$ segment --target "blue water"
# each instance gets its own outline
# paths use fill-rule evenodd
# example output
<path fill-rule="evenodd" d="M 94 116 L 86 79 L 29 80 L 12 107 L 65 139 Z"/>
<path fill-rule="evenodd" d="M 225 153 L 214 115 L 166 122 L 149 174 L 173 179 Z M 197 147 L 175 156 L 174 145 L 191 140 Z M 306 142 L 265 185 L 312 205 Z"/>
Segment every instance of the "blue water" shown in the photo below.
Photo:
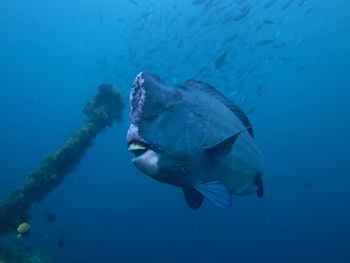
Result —
<path fill-rule="evenodd" d="M 268 0 L 222 1 L 216 6 L 205 10 L 203 5 L 192 5 L 190 0 L 177 1 L 173 0 L 46 1 L 2 0 L 0 4 L 0 195 L 7 193 L 22 182 L 27 174 L 34 170 L 46 156 L 54 152 L 85 118 L 82 112 L 85 102 L 95 94 L 99 83 L 111 82 L 121 91 L 126 102 L 134 78 L 140 70 L 149 70 L 164 78 L 171 84 L 194 78 L 209 82 L 246 110 L 254 126 L 256 139 L 265 159 L 264 183 L 266 192 L 262 200 L 255 196 L 234 198 L 232 209 L 220 209 L 207 202 L 199 210 L 193 211 L 186 206 L 180 189 L 154 181 L 133 168 L 125 142 L 128 120 L 127 110 L 122 124 L 111 127 L 98 136 L 78 167 L 63 183 L 43 200 L 32 207 L 31 236 L 25 240 L 34 250 L 51 256 L 55 262 L 168 262 L 350 262 L 349 240 L 350 232 L 349 188 L 350 182 L 350 106 L 350 3 L 346 0 L 322 1 L 308 0 L 299 7 L 301 0 L 296 0 L 285 10 L 280 9 L 287 1 L 278 0 L 270 7 L 265 7 Z M 232 14 L 240 14 L 243 7 L 251 7 L 250 13 L 240 21 L 223 22 Z M 57 218 L 55 223 L 49 223 L 41 213 L 46 210 L 54 212 Z M 215 61 L 224 52 L 229 52 L 222 68 L 215 69 Z M 56 246 L 60 231 L 65 230 L 63 249 Z M 264 93 L 260 97 L 256 90 L 262 84 Z M 263 40 L 274 40 L 271 44 L 261 45 Z M 283 48 L 273 48 L 278 43 L 286 43 Z M 228 38 L 236 35 L 238 39 L 228 42 Z"/>

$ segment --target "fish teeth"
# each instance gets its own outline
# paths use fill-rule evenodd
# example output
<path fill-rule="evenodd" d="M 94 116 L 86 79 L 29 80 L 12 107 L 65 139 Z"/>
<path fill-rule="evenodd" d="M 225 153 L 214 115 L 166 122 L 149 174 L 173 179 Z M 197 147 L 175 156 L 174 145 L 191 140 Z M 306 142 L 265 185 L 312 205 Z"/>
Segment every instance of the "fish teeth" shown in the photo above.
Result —
<path fill-rule="evenodd" d="M 140 144 L 135 143 L 131 143 L 128 148 L 129 151 L 142 150 L 146 150 L 146 147 Z"/>

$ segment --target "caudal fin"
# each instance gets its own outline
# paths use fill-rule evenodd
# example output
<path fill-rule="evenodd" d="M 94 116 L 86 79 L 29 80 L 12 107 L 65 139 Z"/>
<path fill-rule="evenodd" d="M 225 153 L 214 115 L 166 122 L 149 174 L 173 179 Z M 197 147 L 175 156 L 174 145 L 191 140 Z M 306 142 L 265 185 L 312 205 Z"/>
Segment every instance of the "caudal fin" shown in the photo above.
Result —
<path fill-rule="evenodd" d="M 257 190 L 256 190 L 258 197 L 262 198 L 264 194 L 264 188 L 261 174 L 254 176 L 254 183 L 257 187 Z"/>

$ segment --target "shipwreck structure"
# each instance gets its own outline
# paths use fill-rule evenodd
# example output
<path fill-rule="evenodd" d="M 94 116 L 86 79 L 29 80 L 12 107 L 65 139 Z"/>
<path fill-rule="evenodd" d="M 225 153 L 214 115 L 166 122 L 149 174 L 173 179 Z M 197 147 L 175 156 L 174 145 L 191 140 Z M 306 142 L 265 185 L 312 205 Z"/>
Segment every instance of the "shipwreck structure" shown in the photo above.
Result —
<path fill-rule="evenodd" d="M 68 174 L 74 171 L 87 150 L 92 144 L 94 138 L 106 128 L 110 126 L 114 123 L 121 123 L 123 111 L 125 107 L 122 98 L 121 93 L 113 89 L 113 86 L 109 84 L 103 84 L 98 87 L 98 94 L 91 99 L 86 105 L 84 109 L 84 114 L 88 117 L 82 124 L 67 140 L 62 147 L 53 154 L 47 157 L 36 170 L 28 175 L 22 185 L 21 185 L 0 200 L 0 237 L 16 230 L 17 226 L 21 223 L 29 220 L 29 210 L 33 202 L 39 201 L 45 197 L 45 195 L 51 191 L 61 183 Z"/>

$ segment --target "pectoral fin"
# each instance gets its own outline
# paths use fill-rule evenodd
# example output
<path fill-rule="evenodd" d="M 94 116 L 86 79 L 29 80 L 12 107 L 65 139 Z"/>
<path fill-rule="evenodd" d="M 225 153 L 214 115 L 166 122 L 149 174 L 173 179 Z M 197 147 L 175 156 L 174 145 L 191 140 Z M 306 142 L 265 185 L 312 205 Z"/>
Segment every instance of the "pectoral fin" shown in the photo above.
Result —
<path fill-rule="evenodd" d="M 217 144 L 209 148 L 205 148 L 205 152 L 210 156 L 221 156 L 229 154 L 231 151 L 233 146 L 237 139 L 239 135 L 248 129 L 249 128 L 245 128 L 233 135 Z"/>
<path fill-rule="evenodd" d="M 189 207 L 193 209 L 199 209 L 204 199 L 204 196 L 194 188 L 183 188 L 183 191 L 186 202 Z"/>
<path fill-rule="evenodd" d="M 195 189 L 203 195 L 214 204 L 219 207 L 222 208 L 227 208 L 231 207 L 232 201 L 232 193 L 226 186 L 221 183 L 217 181 L 213 181 L 215 182 L 211 182 L 195 186 Z"/>

